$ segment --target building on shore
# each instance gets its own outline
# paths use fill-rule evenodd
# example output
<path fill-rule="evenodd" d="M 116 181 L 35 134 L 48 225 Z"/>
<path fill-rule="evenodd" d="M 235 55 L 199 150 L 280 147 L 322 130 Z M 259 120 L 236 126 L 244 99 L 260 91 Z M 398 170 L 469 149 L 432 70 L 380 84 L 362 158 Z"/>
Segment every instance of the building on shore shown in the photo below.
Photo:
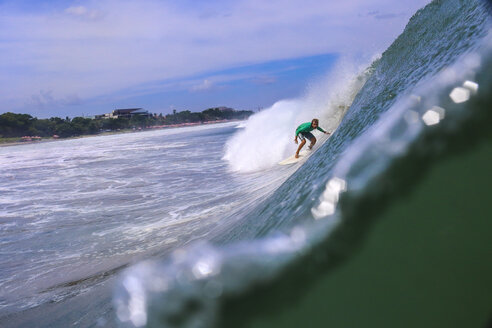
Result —
<path fill-rule="evenodd" d="M 129 108 L 125 109 L 116 109 L 109 113 L 95 116 L 96 119 L 108 119 L 127 118 L 129 119 L 135 116 L 141 116 L 150 117 L 153 115 L 152 114 L 142 108 Z"/>

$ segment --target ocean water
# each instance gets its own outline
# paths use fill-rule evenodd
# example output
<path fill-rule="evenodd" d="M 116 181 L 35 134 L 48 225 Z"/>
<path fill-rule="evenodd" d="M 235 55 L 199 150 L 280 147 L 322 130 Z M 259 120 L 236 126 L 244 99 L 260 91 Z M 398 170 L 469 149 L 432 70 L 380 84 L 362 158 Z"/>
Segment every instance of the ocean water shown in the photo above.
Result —
<path fill-rule="evenodd" d="M 344 59 L 328 77 L 307 88 L 305 97 L 282 101 L 242 122 L 0 148 L 0 327 L 98 327 L 300 327 L 489 327 L 492 322 L 492 257 L 490 201 L 492 146 L 492 35 L 489 3 L 481 0 L 444 0 L 432 2 L 413 16 L 404 31 L 386 51 L 365 66 Z M 295 150 L 291 135 L 297 124 L 315 117 L 333 136 L 320 139 L 309 159 L 290 167 L 275 164 Z M 272 122 L 271 129 L 258 131 Z"/>
<path fill-rule="evenodd" d="M 291 167 L 240 175 L 231 173 L 226 162 L 222 158 L 226 139 L 236 132 L 238 123 L 229 123 L 190 128 L 168 129 L 156 131 L 105 136 L 0 148 L 1 185 L 0 190 L 1 243 L 0 262 L 0 311 L 5 314 L 23 311 L 51 302 L 62 303 L 66 300 L 97 287 L 130 263 L 162 254 L 208 235 L 229 215 L 234 217 L 255 204 L 255 200 L 269 194 L 295 169 Z M 266 177 L 270 184 L 262 183 Z"/>

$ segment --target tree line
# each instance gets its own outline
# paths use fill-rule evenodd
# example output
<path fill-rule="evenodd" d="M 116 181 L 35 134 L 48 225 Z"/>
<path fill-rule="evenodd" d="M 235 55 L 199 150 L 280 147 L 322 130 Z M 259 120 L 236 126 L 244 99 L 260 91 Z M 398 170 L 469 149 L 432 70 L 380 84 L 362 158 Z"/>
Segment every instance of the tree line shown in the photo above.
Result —
<path fill-rule="evenodd" d="M 76 117 L 71 120 L 68 116 L 64 119 L 58 117 L 54 117 L 47 119 L 39 119 L 27 114 L 19 114 L 8 112 L 0 115 L 0 138 L 12 138 L 26 136 L 32 136 L 49 137 L 56 135 L 62 138 L 84 135 L 88 135 L 97 134 L 103 131 L 113 131 L 125 129 L 140 128 L 146 128 L 154 126 L 169 125 L 187 123 L 200 123 L 213 121 L 239 119 L 239 120 L 248 118 L 254 112 L 250 111 L 238 111 L 227 108 L 210 108 L 201 112 L 192 112 L 187 110 L 166 115 L 156 114 L 148 116 L 144 115 L 136 115 L 130 118 L 108 118 L 96 119 L 81 117 Z"/>

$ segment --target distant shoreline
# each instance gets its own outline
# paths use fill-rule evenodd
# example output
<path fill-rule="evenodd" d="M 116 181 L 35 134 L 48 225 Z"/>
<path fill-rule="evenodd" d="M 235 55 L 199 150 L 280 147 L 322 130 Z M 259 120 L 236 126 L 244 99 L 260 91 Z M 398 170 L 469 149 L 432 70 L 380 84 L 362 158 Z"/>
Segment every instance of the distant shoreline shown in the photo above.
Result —
<path fill-rule="evenodd" d="M 62 138 L 45 137 L 38 140 L 26 141 L 21 141 L 20 138 L 0 138 L 0 147 L 5 147 L 23 145 L 29 145 L 41 143 L 52 142 L 66 140 L 78 139 L 92 137 L 112 135 L 121 134 L 141 132 L 156 130 L 178 128 L 197 126 L 213 124 L 227 123 L 232 122 L 239 122 L 244 120 L 234 119 L 229 120 L 221 120 L 200 122 L 186 123 L 171 124 L 169 125 L 153 126 L 146 128 L 126 129 L 111 131 L 107 131 L 101 132 L 97 134 L 90 134 L 70 137 Z M 15 141 L 8 141 L 11 139 L 15 139 Z"/>

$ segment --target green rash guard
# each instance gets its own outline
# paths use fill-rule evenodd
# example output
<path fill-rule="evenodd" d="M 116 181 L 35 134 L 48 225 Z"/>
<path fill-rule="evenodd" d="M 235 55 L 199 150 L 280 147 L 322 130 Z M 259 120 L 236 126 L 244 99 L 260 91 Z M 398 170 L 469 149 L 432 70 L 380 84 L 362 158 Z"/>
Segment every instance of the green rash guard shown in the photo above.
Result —
<path fill-rule="evenodd" d="M 315 129 L 313 127 L 312 129 L 311 122 L 307 122 L 302 124 L 296 129 L 296 135 L 295 133 L 296 138 L 301 132 L 310 132 Z M 325 132 L 325 130 L 324 130 L 318 126 L 317 129 L 318 130 L 322 131 L 320 132 Z"/>

